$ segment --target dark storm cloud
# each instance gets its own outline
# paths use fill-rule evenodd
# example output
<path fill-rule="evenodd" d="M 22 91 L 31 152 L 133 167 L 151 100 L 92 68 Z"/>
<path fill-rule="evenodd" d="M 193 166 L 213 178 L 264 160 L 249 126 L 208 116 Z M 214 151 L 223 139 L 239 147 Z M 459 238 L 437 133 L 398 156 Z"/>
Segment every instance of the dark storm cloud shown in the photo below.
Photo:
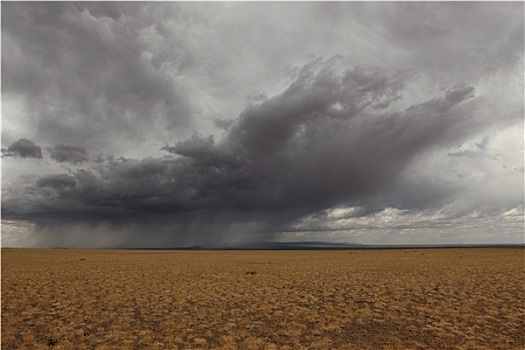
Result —
<path fill-rule="evenodd" d="M 72 176 L 64 174 L 59 174 L 55 175 L 46 175 L 39 178 L 36 182 L 36 186 L 40 188 L 51 188 L 56 190 L 62 192 L 75 187 L 76 183 L 75 179 Z"/>
<path fill-rule="evenodd" d="M 4 156 L 17 156 L 23 158 L 33 158 L 42 159 L 42 151 L 41 147 L 37 145 L 32 141 L 25 138 L 21 138 L 12 144 L 6 149 L 1 150 Z"/>
<path fill-rule="evenodd" d="M 39 187 L 61 188 L 68 187 L 74 187 L 76 182 L 72 176 L 64 174 L 57 174 L 53 175 L 46 175 L 39 177 L 35 184 Z"/>
<path fill-rule="evenodd" d="M 47 149 L 50 153 L 50 157 L 58 162 L 67 162 L 73 164 L 77 164 L 89 160 L 89 156 L 85 148 L 81 146 L 69 144 L 57 144 L 53 147 Z"/>
<path fill-rule="evenodd" d="M 133 217 L 161 217 L 175 227 L 179 225 L 181 232 L 191 227 L 196 218 L 210 226 L 243 221 L 257 224 L 257 229 L 276 229 L 299 216 L 341 204 L 361 200 L 385 189 L 405 167 L 412 157 L 447 138 L 456 138 L 475 129 L 477 124 L 485 122 L 474 118 L 465 124 L 465 108 L 477 103 L 471 86 L 453 86 L 440 97 L 410 106 L 401 112 L 389 112 L 384 109 L 397 100 L 412 76 L 401 72 L 390 72 L 374 68 L 347 68 L 339 57 L 326 60 L 318 59 L 306 65 L 286 90 L 262 103 L 246 107 L 221 141 L 195 134 L 191 138 L 162 148 L 176 156 L 169 158 L 146 158 L 141 160 L 104 158 L 92 170 L 79 170 L 69 175 L 47 175 L 39 178 L 27 191 L 40 199 L 22 203 L 23 198 L 9 198 L 4 201 L 4 216 L 23 218 L 39 213 L 44 217 L 55 217 L 59 210 L 63 218 L 79 218 L 90 221 L 104 220 L 108 218 Z"/>
<path fill-rule="evenodd" d="M 274 3 L 6 2 L 2 4 L 2 41 L 3 157 L 3 162 L 2 218 L 30 221 L 41 235 L 37 246 L 59 242 L 84 246 L 118 246 L 212 242 L 218 245 L 293 230 L 296 224 L 305 232 L 312 228 L 344 229 L 353 225 L 341 221 L 358 219 L 347 216 L 328 226 L 315 222 L 359 208 L 359 228 L 376 219 L 387 223 L 408 217 L 415 221 L 423 211 L 431 224 L 435 211 L 453 217 L 465 215 L 467 225 L 478 213 L 519 212 L 523 207 L 523 184 L 512 169 L 523 169 L 522 151 L 523 107 L 523 3 Z M 53 161 L 18 161 L 15 157 L 43 156 L 29 140 L 12 142 L 22 134 L 47 148 Z"/>
<path fill-rule="evenodd" d="M 169 67 L 155 66 L 151 61 L 144 32 L 155 24 L 145 17 L 136 16 L 143 6 L 137 3 L 127 3 L 117 7 L 114 3 L 35 2 L 31 3 L 2 3 L 2 80 L 3 94 L 11 96 L 23 96 L 27 101 L 27 112 L 40 138 L 50 140 L 62 140 L 68 143 L 76 142 L 93 147 L 124 144 L 132 139 L 140 143 L 146 135 L 142 130 L 153 132 L 160 128 L 175 131 L 188 125 L 191 108 L 185 92 L 169 74 Z"/>

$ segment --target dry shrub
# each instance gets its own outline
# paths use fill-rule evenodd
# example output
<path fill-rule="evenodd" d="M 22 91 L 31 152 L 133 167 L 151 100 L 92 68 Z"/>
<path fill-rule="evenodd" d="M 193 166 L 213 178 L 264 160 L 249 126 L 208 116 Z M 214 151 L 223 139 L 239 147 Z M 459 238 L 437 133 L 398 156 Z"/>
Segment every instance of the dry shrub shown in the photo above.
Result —
<path fill-rule="evenodd" d="M 524 249 L 448 249 L 325 251 L 196 251 L 103 251 L 2 249 L 2 349 L 295 349 L 523 349 L 525 324 L 524 295 Z"/>

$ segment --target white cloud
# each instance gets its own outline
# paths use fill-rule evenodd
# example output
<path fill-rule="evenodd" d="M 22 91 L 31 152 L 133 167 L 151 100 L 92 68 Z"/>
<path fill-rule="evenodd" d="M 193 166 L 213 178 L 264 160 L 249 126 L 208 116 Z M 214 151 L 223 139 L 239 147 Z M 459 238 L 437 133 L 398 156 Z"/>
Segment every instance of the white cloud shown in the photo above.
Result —
<path fill-rule="evenodd" d="M 456 203 L 433 209 L 422 210 L 414 209 L 406 209 L 402 210 L 388 207 L 376 212 L 355 217 L 343 218 L 334 218 L 333 213 L 343 210 L 355 211 L 360 209 L 355 207 L 331 209 L 304 217 L 293 224 L 284 232 L 280 240 L 285 241 L 289 240 L 293 241 L 324 240 L 336 242 L 342 242 L 368 244 L 473 244 L 507 243 L 512 244 L 523 243 L 524 210 L 522 205 L 503 212 L 485 213 L 475 209 L 466 212 L 461 208 L 456 208 L 462 203 Z"/>

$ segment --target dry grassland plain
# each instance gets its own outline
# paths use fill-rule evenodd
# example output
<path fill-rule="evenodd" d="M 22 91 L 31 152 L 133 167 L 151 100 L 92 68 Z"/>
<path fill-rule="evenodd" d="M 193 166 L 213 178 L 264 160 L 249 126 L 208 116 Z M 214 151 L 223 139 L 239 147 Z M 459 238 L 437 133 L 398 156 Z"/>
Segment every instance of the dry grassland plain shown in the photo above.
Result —
<path fill-rule="evenodd" d="M 525 328 L 524 291 L 524 249 L 468 249 L 335 250 L 325 251 L 178 251 L 42 250 L 2 249 L 1 349 L 314 349 L 523 349 Z"/>

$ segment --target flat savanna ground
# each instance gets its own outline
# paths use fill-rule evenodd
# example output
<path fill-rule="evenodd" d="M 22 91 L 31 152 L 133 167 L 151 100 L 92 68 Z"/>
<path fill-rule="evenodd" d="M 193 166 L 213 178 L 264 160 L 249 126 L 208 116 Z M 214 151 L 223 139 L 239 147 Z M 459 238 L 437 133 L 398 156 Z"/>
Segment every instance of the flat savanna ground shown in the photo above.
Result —
<path fill-rule="evenodd" d="M 486 249 L 421 249 L 301 251 L 111 251 L 2 249 L 2 264 L 1 349 L 410 349 L 523 349 L 525 328 L 524 249 Z"/>

